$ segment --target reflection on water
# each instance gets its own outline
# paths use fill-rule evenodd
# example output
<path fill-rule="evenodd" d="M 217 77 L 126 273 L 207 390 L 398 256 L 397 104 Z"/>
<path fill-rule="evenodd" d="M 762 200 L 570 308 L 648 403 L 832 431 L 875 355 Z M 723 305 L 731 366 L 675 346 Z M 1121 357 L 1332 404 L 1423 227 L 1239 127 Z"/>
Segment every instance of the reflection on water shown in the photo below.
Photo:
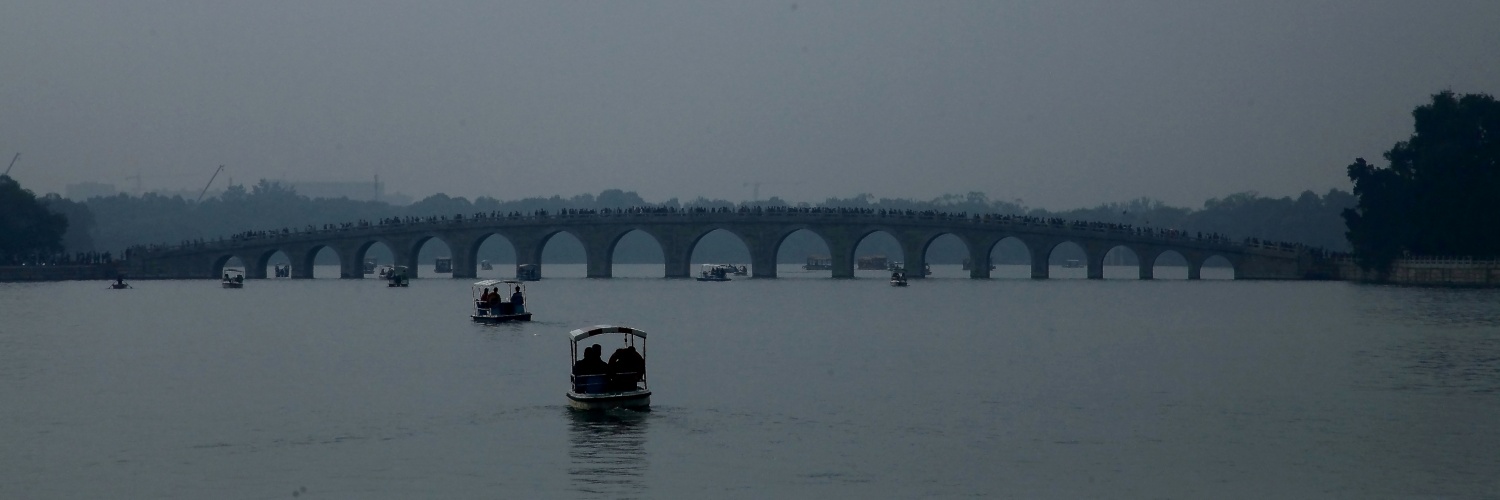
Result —
<path fill-rule="evenodd" d="M 650 413 L 625 410 L 593 411 L 589 412 L 565 409 L 570 421 L 569 477 L 575 491 L 612 498 L 645 497 L 646 487 L 641 481 L 648 464 L 644 447 Z"/>
<path fill-rule="evenodd" d="M 1500 337 L 1493 327 L 1500 326 L 1500 290 L 1445 288 L 1391 287 L 1360 287 L 1361 305 L 1374 328 L 1401 327 L 1390 343 L 1378 349 L 1356 351 L 1359 356 L 1371 362 L 1382 361 L 1383 381 L 1378 382 L 1380 388 L 1424 392 L 1449 392 L 1500 393 Z"/>

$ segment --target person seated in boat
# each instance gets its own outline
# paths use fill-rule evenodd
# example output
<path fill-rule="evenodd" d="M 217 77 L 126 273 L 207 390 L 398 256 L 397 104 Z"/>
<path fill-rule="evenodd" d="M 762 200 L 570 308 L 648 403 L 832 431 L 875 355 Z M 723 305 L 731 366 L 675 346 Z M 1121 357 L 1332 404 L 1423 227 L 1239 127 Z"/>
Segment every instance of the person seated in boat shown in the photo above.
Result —
<path fill-rule="evenodd" d="M 633 390 L 641 378 L 644 368 L 644 361 L 633 345 L 618 349 L 613 353 L 608 363 L 611 376 L 611 386 L 618 390 Z"/>
<path fill-rule="evenodd" d="M 115 284 L 118 287 L 123 287 L 125 284 L 123 280 L 123 276 L 117 276 L 117 280 Z"/>
<path fill-rule="evenodd" d="M 226 271 L 223 276 L 223 281 L 227 281 L 226 282 L 230 281 L 230 279 L 228 274 Z"/>
<path fill-rule="evenodd" d="M 608 373 L 610 369 L 609 365 L 602 360 L 602 346 L 595 344 L 585 349 L 583 358 L 575 362 L 573 369 L 573 375 L 604 375 Z"/>
<path fill-rule="evenodd" d="M 519 286 L 516 286 L 510 297 L 510 307 L 514 314 L 520 314 L 524 312 L 524 297 Z M 498 298 L 498 292 L 497 294 L 497 300 Z"/>

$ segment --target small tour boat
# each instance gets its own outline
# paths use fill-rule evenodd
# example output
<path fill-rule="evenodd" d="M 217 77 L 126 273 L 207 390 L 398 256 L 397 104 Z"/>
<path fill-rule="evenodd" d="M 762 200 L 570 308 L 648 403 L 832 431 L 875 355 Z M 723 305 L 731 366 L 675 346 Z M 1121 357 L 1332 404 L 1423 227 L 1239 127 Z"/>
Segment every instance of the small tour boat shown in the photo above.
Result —
<path fill-rule="evenodd" d="M 480 270 L 492 270 L 493 268 L 492 264 L 487 260 L 480 260 Z"/>
<path fill-rule="evenodd" d="M 409 287 L 409 280 L 406 266 L 396 266 L 389 270 L 383 270 L 384 277 L 387 278 L 387 287 Z"/>
<path fill-rule="evenodd" d="M 394 269 L 393 266 L 387 265 L 383 265 L 378 268 L 378 277 L 384 279 L 389 278 L 390 274 Z"/>
<path fill-rule="evenodd" d="M 571 386 L 567 394 L 570 407 L 581 410 L 601 410 L 616 408 L 649 409 L 651 392 L 647 385 L 645 352 L 646 332 L 628 327 L 608 325 L 598 325 L 574 330 L 569 333 L 572 373 L 570 377 Z M 599 343 L 585 347 L 583 357 L 579 358 L 579 344 L 586 339 L 605 334 L 619 334 L 622 338 L 623 346 L 610 355 L 607 363 L 603 358 L 602 347 Z M 637 342 L 641 349 L 636 351 Z"/>
<path fill-rule="evenodd" d="M 734 271 L 727 270 L 729 266 L 710 264 L 704 264 L 702 270 L 696 281 L 711 281 L 715 282 L 730 281 L 729 274 Z"/>
<path fill-rule="evenodd" d="M 803 266 L 804 270 L 832 270 L 832 260 L 830 256 L 822 255 L 814 255 L 808 257 L 805 265 Z"/>
<path fill-rule="evenodd" d="M 244 280 L 244 273 L 238 269 L 225 269 L 221 282 L 222 288 L 243 288 Z"/>
<path fill-rule="evenodd" d="M 290 268 L 289 264 L 282 263 L 280 264 L 276 264 L 274 268 L 274 277 L 279 278 L 290 278 Z"/>
<path fill-rule="evenodd" d="M 748 276 L 748 266 L 744 265 L 732 265 L 730 266 L 733 270 L 733 275 L 738 276 Z"/>
<path fill-rule="evenodd" d="M 117 278 L 117 280 L 109 285 L 110 289 L 127 289 L 132 287 L 129 284 L 125 283 L 123 276 Z"/>
<path fill-rule="evenodd" d="M 516 279 L 523 281 L 540 281 L 540 270 L 538 265 L 534 264 L 519 264 L 516 268 Z"/>
<path fill-rule="evenodd" d="M 435 268 L 434 272 L 439 273 L 452 273 L 452 259 L 448 257 L 440 257 L 435 259 Z"/>
<path fill-rule="evenodd" d="M 532 313 L 526 310 L 525 288 L 523 282 L 516 280 L 486 280 L 473 283 L 472 287 L 474 308 L 470 318 L 475 322 L 496 323 L 514 321 L 531 321 Z M 486 292 L 493 292 L 486 301 Z"/>
<path fill-rule="evenodd" d="M 364 262 L 363 273 L 368 274 L 374 273 L 377 266 L 377 259 L 368 259 Z"/>
<path fill-rule="evenodd" d="M 898 287 L 904 287 L 908 286 L 908 281 L 903 272 L 893 272 L 890 279 L 890 285 Z"/>
<path fill-rule="evenodd" d="M 1063 266 L 1065 268 L 1082 268 L 1083 266 L 1079 260 L 1074 259 L 1066 260 Z"/>

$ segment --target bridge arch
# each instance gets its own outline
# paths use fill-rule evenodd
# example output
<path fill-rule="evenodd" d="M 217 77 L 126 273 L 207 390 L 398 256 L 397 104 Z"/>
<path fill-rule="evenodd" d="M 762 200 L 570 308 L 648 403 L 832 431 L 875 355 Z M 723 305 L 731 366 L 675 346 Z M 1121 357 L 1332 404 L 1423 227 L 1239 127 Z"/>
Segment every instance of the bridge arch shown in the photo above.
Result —
<path fill-rule="evenodd" d="M 972 264 L 968 268 L 973 269 L 972 263 L 977 259 L 982 260 L 986 270 L 985 276 L 988 277 L 988 258 L 979 257 L 974 244 L 966 235 L 951 231 L 938 230 L 928 233 L 920 239 L 915 252 L 916 256 L 903 256 L 909 260 L 926 265 L 932 265 L 936 260 L 940 264 L 953 264 L 961 262 Z"/>
<path fill-rule="evenodd" d="M 523 254 L 527 255 L 529 262 L 537 264 L 540 272 L 542 272 L 544 256 L 550 253 L 554 258 L 562 258 L 567 257 L 574 252 L 580 253 L 585 265 L 594 257 L 584 233 L 570 228 L 560 227 L 551 227 L 542 230 L 537 236 L 534 248 L 523 249 L 523 244 L 517 244 L 517 259 L 521 259 Z M 565 235 L 564 242 L 559 247 L 555 238 L 560 235 Z M 584 276 L 588 277 L 586 268 Z"/>
<path fill-rule="evenodd" d="M 1192 262 L 1181 252 L 1171 249 L 1160 249 L 1153 257 L 1148 268 L 1143 266 L 1143 272 L 1149 272 L 1149 279 L 1189 279 Z"/>
<path fill-rule="evenodd" d="M 310 279 L 315 277 L 315 267 L 318 256 L 326 249 L 339 261 L 339 267 L 343 268 L 348 260 L 348 255 L 341 255 L 337 248 L 332 244 L 316 243 L 301 249 L 290 248 L 283 249 L 291 260 L 291 270 L 292 278 Z M 265 262 L 263 259 L 258 268 L 264 272 Z M 264 254 L 264 259 L 269 259 L 271 254 Z"/>
<path fill-rule="evenodd" d="M 1240 279 L 1240 271 L 1241 265 L 1226 256 L 1218 254 L 1208 254 L 1201 260 L 1197 262 L 1189 261 L 1189 279 L 1202 279 L 1204 274 L 1208 275 L 1208 279 L 1224 279 L 1235 280 Z M 1204 273 L 1205 269 L 1209 272 Z"/>
<path fill-rule="evenodd" d="M 1149 270 L 1143 263 L 1144 259 L 1141 258 L 1143 251 L 1131 245 L 1120 243 L 1109 247 L 1101 256 L 1102 271 L 1100 277 L 1104 279 L 1150 279 Z"/>
<path fill-rule="evenodd" d="M 507 278 L 514 276 L 514 264 L 519 261 L 514 234 L 506 231 L 488 230 L 472 234 L 463 248 L 456 249 L 455 263 L 461 262 L 467 266 L 471 265 L 475 267 L 473 275 L 477 277 L 481 270 L 481 262 L 493 260 L 488 275 L 496 275 Z M 495 266 L 504 260 L 510 260 L 511 266 Z M 501 259 L 507 255 L 510 259 Z M 464 274 L 468 275 L 466 267 Z"/>
<path fill-rule="evenodd" d="M 247 266 L 254 268 L 256 275 L 260 277 L 276 277 L 273 270 L 268 269 L 272 264 L 277 255 L 281 255 L 281 259 L 274 262 L 277 263 L 286 262 L 289 267 L 293 260 L 290 255 L 284 249 L 278 248 L 272 248 L 260 252 L 254 258 L 254 263 Z M 247 274 L 250 272 L 247 268 Z"/>
<path fill-rule="evenodd" d="M 988 262 L 995 266 L 995 271 L 1000 271 L 1002 266 L 1026 266 L 1027 269 L 1021 277 L 1031 277 L 1034 259 L 1034 251 L 1032 245 L 1027 243 L 1025 239 L 1013 234 L 1001 233 L 991 241 L 984 245 L 980 254 L 987 257 Z M 971 277 L 990 277 L 992 271 L 988 270 L 981 274 L 975 272 L 974 262 L 971 262 Z M 1008 275 L 1014 268 L 1005 268 L 1004 272 Z"/>
<path fill-rule="evenodd" d="M 855 271 L 877 271 L 884 277 L 887 267 L 868 268 L 861 266 L 860 257 L 885 257 L 888 265 L 899 262 L 907 269 L 912 277 L 921 277 L 920 270 L 913 268 L 919 264 L 907 260 L 912 259 L 899 236 L 900 232 L 888 227 L 876 226 L 866 226 L 858 229 L 855 233 L 853 244 L 848 246 L 847 257 Z M 839 277 L 838 272 L 836 257 L 835 262 L 835 277 Z M 854 277 L 852 272 L 844 277 Z M 910 245 L 915 247 L 920 245 Z"/>
<path fill-rule="evenodd" d="M 364 263 L 372 258 L 371 253 L 376 244 L 382 247 L 383 253 L 387 255 L 391 262 L 380 264 L 380 260 L 375 258 L 377 265 L 408 266 L 408 277 L 413 276 L 410 270 L 411 266 L 401 261 L 402 254 L 397 249 L 397 245 L 386 238 L 372 238 L 360 241 L 351 247 L 350 251 L 352 263 L 345 263 L 345 268 L 349 268 L 354 273 L 348 278 L 365 278 Z"/>
<path fill-rule="evenodd" d="M 660 237 L 645 228 L 639 227 L 632 227 L 611 236 L 598 257 L 603 258 L 606 268 L 607 276 L 615 276 L 615 263 L 648 264 L 662 263 L 664 277 L 666 264 L 666 250 L 662 244 Z M 634 255 L 637 260 L 619 260 L 618 255 L 622 250 L 628 255 Z M 655 258 L 651 258 L 651 251 L 650 247 L 655 249 Z M 627 276 L 632 274 L 627 272 Z"/>
<path fill-rule="evenodd" d="M 1045 242 L 1041 248 L 1041 261 L 1045 269 L 1045 274 L 1040 278 L 1052 278 L 1052 267 L 1060 265 L 1059 275 L 1065 279 L 1090 278 L 1096 268 L 1102 273 L 1102 263 L 1095 263 L 1102 260 L 1102 255 L 1093 255 L 1089 253 L 1087 247 L 1083 244 L 1070 238 L 1063 238 Z"/>
<path fill-rule="evenodd" d="M 213 262 L 210 268 L 207 278 L 216 279 L 220 279 L 227 269 L 236 267 L 248 273 L 245 258 L 234 254 L 221 254 L 214 257 Z"/>
<path fill-rule="evenodd" d="M 760 243 L 751 245 L 753 272 L 755 277 L 777 277 L 776 265 L 781 262 L 793 263 L 805 269 L 811 258 L 818 256 L 826 257 L 831 261 L 834 255 L 833 246 L 829 236 L 818 228 L 807 224 L 791 224 L 778 229 Z M 794 255 L 784 259 L 782 253 L 784 245 L 795 236 L 799 240 L 806 240 L 798 243 L 802 246 L 803 255 Z M 810 247 L 814 241 L 822 246 L 822 250 L 817 250 Z M 812 271 L 821 271 L 821 269 L 813 269 Z"/>
<path fill-rule="evenodd" d="M 686 246 L 684 257 L 691 273 L 693 264 L 719 263 L 724 264 L 744 264 L 751 260 L 751 248 L 745 236 L 740 233 L 735 227 L 721 224 L 709 224 L 697 230 Z M 737 242 L 744 253 L 739 256 L 729 256 L 725 255 L 711 256 L 699 255 L 698 249 L 706 239 L 711 240 L 717 239 L 731 245 L 729 241 Z M 708 260 L 720 260 L 724 262 L 708 262 Z"/>
<path fill-rule="evenodd" d="M 655 246 L 664 266 L 663 276 L 670 274 L 665 269 L 666 263 L 671 261 L 661 237 L 649 228 L 638 225 L 632 225 L 607 236 L 606 243 L 597 256 L 589 255 L 590 263 L 590 277 L 613 277 L 615 273 L 616 252 L 621 249 L 621 243 L 630 238 L 638 241 L 635 246 L 642 245 L 649 241 L 651 245 Z M 593 268 L 602 266 L 602 272 L 592 272 Z M 602 264 L 592 264 L 596 258 L 602 260 Z M 642 235 L 637 237 L 631 235 Z"/>

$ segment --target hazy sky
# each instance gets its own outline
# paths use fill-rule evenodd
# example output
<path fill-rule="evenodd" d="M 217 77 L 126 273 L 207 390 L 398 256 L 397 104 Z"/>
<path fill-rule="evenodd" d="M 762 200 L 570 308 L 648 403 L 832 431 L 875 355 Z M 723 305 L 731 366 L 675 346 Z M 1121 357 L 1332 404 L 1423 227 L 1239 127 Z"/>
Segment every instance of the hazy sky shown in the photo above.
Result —
<path fill-rule="evenodd" d="M 1411 132 L 1410 110 L 1439 90 L 1500 94 L 1500 0 L 949 2 L 454 1 L 9 1 L 0 12 L 0 162 L 22 152 L 12 176 L 36 192 L 62 192 L 66 184 L 90 179 L 129 187 L 138 171 L 146 188 L 199 189 L 220 163 L 237 184 L 266 178 L 296 181 L 385 180 L 391 192 L 513 198 L 627 189 L 654 201 L 701 196 L 748 201 L 755 181 L 762 195 L 807 202 L 862 193 L 924 199 L 976 190 L 1036 207 L 1070 208 L 1145 196 L 1195 208 L 1208 198 L 1249 190 L 1275 196 L 1350 187 L 1343 168 L 1357 156 L 1374 158 Z"/>

